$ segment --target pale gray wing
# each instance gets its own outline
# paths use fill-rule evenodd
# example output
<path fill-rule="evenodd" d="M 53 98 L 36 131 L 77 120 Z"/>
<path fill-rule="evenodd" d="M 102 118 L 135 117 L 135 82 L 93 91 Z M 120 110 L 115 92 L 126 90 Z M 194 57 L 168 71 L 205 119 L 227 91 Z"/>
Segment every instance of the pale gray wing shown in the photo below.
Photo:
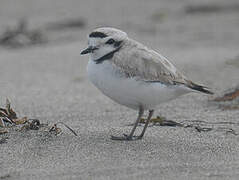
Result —
<path fill-rule="evenodd" d="M 195 83 L 185 77 L 182 73 L 178 71 L 174 65 L 169 62 L 166 58 L 154 51 L 149 49 L 146 47 L 134 41 L 134 45 L 130 46 L 132 48 L 122 48 L 120 53 L 115 54 L 112 62 L 125 76 L 131 78 L 135 78 L 142 81 L 149 82 L 158 82 L 173 85 L 178 84 L 182 84 L 194 90 L 202 92 L 208 94 L 213 94 L 213 92 L 209 91 L 207 87 Z"/>
<path fill-rule="evenodd" d="M 169 62 L 166 58 L 154 51 L 149 49 L 141 44 L 135 43 L 135 45 L 130 48 L 121 50 L 121 53 L 116 54 L 116 55 L 113 62 L 116 66 L 120 68 L 121 71 L 128 77 L 133 77 L 139 80 L 146 81 L 159 82 L 169 84 L 175 84 L 179 83 L 181 84 L 185 84 L 189 83 L 189 80 L 181 73 L 176 69 L 174 65 Z"/>

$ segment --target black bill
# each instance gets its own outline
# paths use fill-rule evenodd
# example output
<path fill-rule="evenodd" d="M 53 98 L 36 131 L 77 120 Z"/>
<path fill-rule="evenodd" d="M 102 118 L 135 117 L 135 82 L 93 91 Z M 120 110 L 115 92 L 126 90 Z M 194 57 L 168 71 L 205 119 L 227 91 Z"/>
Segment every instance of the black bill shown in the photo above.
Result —
<path fill-rule="evenodd" d="M 98 48 L 90 46 L 89 47 L 81 52 L 81 56 L 82 55 L 94 52 L 94 50 L 98 49 Z"/>

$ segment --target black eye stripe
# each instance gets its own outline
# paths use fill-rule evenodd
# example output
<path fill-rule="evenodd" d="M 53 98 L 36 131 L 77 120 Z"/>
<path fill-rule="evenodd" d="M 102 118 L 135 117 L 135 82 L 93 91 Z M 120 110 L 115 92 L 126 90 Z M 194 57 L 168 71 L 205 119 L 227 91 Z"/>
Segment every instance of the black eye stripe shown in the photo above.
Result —
<path fill-rule="evenodd" d="M 114 47 L 119 47 L 121 45 L 122 41 L 115 41 L 115 40 L 111 38 L 112 39 L 110 39 L 104 44 L 114 44 Z"/>
<path fill-rule="evenodd" d="M 89 37 L 100 38 L 104 38 L 108 36 L 104 33 L 100 32 L 92 32 L 89 36 Z"/>
<path fill-rule="evenodd" d="M 104 44 L 114 44 L 115 42 L 115 40 L 111 38 L 112 39 L 110 39 Z"/>
<path fill-rule="evenodd" d="M 114 44 L 115 47 L 119 47 L 121 45 L 122 41 L 116 41 Z"/>

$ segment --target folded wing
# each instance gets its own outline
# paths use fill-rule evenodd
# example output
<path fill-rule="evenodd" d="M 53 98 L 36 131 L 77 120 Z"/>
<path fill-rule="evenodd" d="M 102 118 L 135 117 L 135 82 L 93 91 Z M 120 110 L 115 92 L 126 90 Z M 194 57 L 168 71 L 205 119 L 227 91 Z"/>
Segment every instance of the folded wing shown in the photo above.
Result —
<path fill-rule="evenodd" d="M 130 45 L 131 49 L 127 49 L 122 48 L 121 53 L 115 54 L 113 63 L 119 67 L 122 72 L 128 77 L 147 82 L 158 82 L 171 85 L 182 84 L 194 90 L 200 91 L 206 93 L 211 94 L 211 92 L 206 89 L 206 87 L 197 84 L 192 82 L 179 71 L 176 68 L 173 64 L 168 61 L 165 57 L 154 51 L 137 42 L 133 41 L 133 45 Z"/>

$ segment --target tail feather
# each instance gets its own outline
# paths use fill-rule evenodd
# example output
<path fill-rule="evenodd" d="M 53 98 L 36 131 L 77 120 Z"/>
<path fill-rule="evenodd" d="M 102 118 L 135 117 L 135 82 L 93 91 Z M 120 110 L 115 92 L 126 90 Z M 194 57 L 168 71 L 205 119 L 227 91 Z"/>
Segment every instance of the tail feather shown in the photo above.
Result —
<path fill-rule="evenodd" d="M 211 91 L 209 91 L 207 87 L 193 83 L 192 81 L 189 86 L 191 89 L 195 90 L 208 94 L 215 94 Z"/>

